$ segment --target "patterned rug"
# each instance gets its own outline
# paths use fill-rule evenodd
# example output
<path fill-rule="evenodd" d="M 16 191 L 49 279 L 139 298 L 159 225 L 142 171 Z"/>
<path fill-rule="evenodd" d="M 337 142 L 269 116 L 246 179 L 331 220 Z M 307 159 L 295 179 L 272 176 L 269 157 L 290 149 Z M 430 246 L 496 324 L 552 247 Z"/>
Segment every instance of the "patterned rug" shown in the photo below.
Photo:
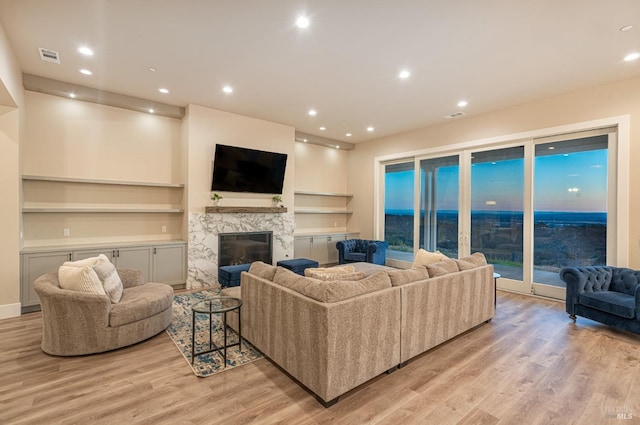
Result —
<path fill-rule="evenodd" d="M 174 296 L 172 321 L 166 331 L 177 347 L 195 374 L 200 377 L 206 377 L 262 358 L 262 354 L 243 339 L 242 352 L 237 345 L 227 349 L 227 363 L 225 368 L 222 352 L 214 352 L 196 356 L 194 364 L 191 363 L 192 315 L 191 305 L 210 297 L 219 295 L 219 290 L 202 290 L 204 291 L 178 294 Z M 196 352 L 205 351 L 209 348 L 208 316 L 204 314 L 196 314 Z M 214 335 L 213 341 L 217 346 L 222 345 L 222 320 L 221 315 L 212 315 Z M 232 330 L 228 329 L 228 337 L 231 342 L 237 342 L 238 335 Z"/>

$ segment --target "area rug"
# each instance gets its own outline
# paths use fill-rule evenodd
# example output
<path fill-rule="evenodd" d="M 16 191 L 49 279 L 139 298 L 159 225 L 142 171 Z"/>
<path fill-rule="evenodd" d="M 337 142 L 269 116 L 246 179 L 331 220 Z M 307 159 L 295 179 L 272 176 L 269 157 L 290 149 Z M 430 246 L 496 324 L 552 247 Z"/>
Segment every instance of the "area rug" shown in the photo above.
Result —
<path fill-rule="evenodd" d="M 219 295 L 219 290 L 205 290 L 197 292 L 183 293 L 174 296 L 172 321 L 166 331 L 197 377 L 205 377 L 243 365 L 262 358 L 262 354 L 243 339 L 242 350 L 235 346 L 227 349 L 227 364 L 224 364 L 222 353 L 214 352 L 196 356 L 193 366 L 191 362 L 192 316 L 191 305 L 210 297 Z M 208 315 L 198 314 L 196 318 L 196 352 L 205 351 L 209 348 Z M 223 324 L 221 315 L 212 315 L 214 335 L 213 342 L 221 346 L 223 337 L 222 330 Z M 228 329 L 228 339 L 233 342 L 237 341 L 238 336 L 233 330 Z"/>

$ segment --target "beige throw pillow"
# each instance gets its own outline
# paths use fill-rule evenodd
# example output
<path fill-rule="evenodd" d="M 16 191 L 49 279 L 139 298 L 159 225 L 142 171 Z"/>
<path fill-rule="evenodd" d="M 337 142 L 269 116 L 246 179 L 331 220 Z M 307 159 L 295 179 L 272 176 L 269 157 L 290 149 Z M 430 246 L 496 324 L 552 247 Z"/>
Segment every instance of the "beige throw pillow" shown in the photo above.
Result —
<path fill-rule="evenodd" d="M 69 290 L 83 292 L 100 295 L 106 295 L 104 288 L 92 266 L 83 266 L 79 267 L 75 266 L 69 266 L 61 265 L 58 271 L 59 284 L 61 288 Z"/>
<path fill-rule="evenodd" d="M 260 261 L 255 262 L 251 263 L 250 267 L 248 271 L 251 274 L 270 281 L 272 282 L 277 269 L 277 267 Z"/>
<path fill-rule="evenodd" d="M 434 252 L 430 252 L 423 249 L 419 249 L 415 256 L 413 261 L 412 268 L 424 267 L 424 266 L 446 260 L 448 257 L 438 251 Z"/>
<path fill-rule="evenodd" d="M 431 278 L 457 272 L 460 271 L 457 262 L 453 260 L 445 260 L 437 263 L 429 264 L 426 267 L 428 271 Z"/>
<path fill-rule="evenodd" d="M 486 265 L 487 263 L 484 254 L 478 252 L 471 255 L 472 256 L 465 257 L 461 259 L 456 260 L 460 271 L 467 270 Z"/>
<path fill-rule="evenodd" d="M 403 285 L 420 280 L 428 279 L 430 277 L 428 270 L 424 267 L 420 267 L 418 268 L 402 270 L 396 270 L 387 272 L 390 278 L 392 286 L 399 286 Z"/>
<path fill-rule="evenodd" d="M 392 287 L 387 273 L 383 272 L 379 272 L 360 280 L 354 281 L 322 281 L 314 278 L 304 277 L 282 267 L 278 267 L 273 282 L 320 302 L 331 303 L 336 302 L 383 289 Z"/>

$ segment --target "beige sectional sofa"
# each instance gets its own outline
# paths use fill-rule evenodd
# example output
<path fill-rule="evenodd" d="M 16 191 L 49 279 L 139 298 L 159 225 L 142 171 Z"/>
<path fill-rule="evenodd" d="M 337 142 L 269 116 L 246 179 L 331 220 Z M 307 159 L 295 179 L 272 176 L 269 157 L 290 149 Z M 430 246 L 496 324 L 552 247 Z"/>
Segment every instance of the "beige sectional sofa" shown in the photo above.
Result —
<path fill-rule="evenodd" d="M 373 267 L 369 264 L 354 263 L 357 270 L 364 271 L 365 277 L 359 280 L 321 280 L 300 276 L 286 269 L 255 262 L 248 272 L 242 272 L 240 292 L 243 300 L 242 313 L 242 335 L 281 368 L 311 391 L 326 406 L 335 403 L 339 396 L 382 373 L 403 365 L 413 357 L 484 322 L 490 321 L 494 314 L 494 291 L 493 266 L 486 265 L 460 266 L 456 263 L 448 263 L 450 272 L 436 277 L 443 270 L 422 268 L 410 270 L 397 270 L 382 266 Z"/>

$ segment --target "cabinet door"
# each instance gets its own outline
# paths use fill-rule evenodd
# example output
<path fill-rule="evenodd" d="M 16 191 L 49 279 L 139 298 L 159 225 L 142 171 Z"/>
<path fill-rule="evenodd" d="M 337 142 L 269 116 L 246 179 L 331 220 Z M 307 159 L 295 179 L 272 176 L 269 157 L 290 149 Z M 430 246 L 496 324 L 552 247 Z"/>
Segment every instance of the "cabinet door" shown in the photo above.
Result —
<path fill-rule="evenodd" d="M 125 268 L 139 270 L 143 273 L 143 282 L 149 282 L 152 275 L 152 247 L 148 247 L 140 247 L 118 248 L 116 251 L 116 257 L 114 263 L 117 268 Z"/>
<path fill-rule="evenodd" d="M 295 237 L 294 242 L 294 258 L 306 258 L 311 259 L 312 255 L 312 250 L 311 237 Z"/>
<path fill-rule="evenodd" d="M 327 251 L 328 236 L 314 236 L 312 239 L 312 259 L 316 260 L 321 265 L 327 264 L 329 262 L 328 249 Z"/>
<path fill-rule="evenodd" d="M 164 246 L 157 246 L 153 247 L 153 267 L 152 282 L 172 284 L 182 284 L 186 282 L 185 249 L 185 245 L 166 245 Z"/>
<path fill-rule="evenodd" d="M 110 262 L 114 263 L 114 256 L 115 248 L 105 248 L 103 249 L 96 249 L 78 250 L 74 250 L 72 257 L 74 261 L 76 261 L 98 256 L 98 255 L 103 254 L 108 258 Z"/>
<path fill-rule="evenodd" d="M 59 252 L 32 253 L 22 254 L 21 257 L 22 265 L 21 288 L 21 301 L 22 307 L 36 306 L 40 304 L 39 299 L 33 288 L 33 282 L 41 275 L 52 272 L 57 272 L 58 268 L 66 261 L 70 261 L 72 257 L 71 252 Z"/>

